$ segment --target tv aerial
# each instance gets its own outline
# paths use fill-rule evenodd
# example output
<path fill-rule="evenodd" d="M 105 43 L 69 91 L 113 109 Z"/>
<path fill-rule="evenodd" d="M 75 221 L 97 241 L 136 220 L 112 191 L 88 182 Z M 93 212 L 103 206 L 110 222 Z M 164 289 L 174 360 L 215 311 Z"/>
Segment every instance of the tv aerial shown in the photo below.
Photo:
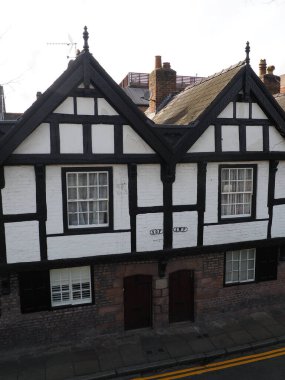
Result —
<path fill-rule="evenodd" d="M 69 47 L 69 49 L 66 57 L 68 58 L 66 59 L 74 58 L 76 58 L 75 57 L 77 53 L 77 43 L 73 41 L 73 40 L 69 33 L 68 36 L 68 38 L 69 42 L 48 42 L 47 45 L 58 46 L 65 46 Z"/>

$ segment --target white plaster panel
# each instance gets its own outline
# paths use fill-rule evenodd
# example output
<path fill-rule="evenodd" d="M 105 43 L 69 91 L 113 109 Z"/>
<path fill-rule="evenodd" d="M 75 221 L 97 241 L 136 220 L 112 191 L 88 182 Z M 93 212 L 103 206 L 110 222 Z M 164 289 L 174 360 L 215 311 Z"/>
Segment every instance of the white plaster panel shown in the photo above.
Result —
<path fill-rule="evenodd" d="M 201 152 L 214 152 L 215 150 L 215 129 L 213 125 L 210 125 L 199 138 L 191 147 L 188 151 L 188 153 Z"/>
<path fill-rule="evenodd" d="M 255 222 L 241 223 L 225 224 L 213 225 L 204 227 L 204 245 L 226 244 L 229 243 L 262 239 L 267 239 L 267 229 L 268 221 L 257 221 Z"/>
<path fill-rule="evenodd" d="M 181 205 L 196 204 L 197 200 L 197 164 L 177 164 L 176 168 L 176 172 L 175 181 L 173 184 L 173 205 Z"/>
<path fill-rule="evenodd" d="M 235 125 L 222 125 L 222 151 L 227 151 L 225 152 L 232 151 L 239 151 L 240 147 L 239 146 L 239 126 Z"/>
<path fill-rule="evenodd" d="M 60 138 L 60 153 L 83 153 L 83 128 L 81 124 L 59 124 Z"/>
<path fill-rule="evenodd" d="M 128 186 L 128 171 L 126 165 L 115 165 L 113 168 L 113 185 L 114 207 L 114 229 L 130 229 L 129 199 Z"/>
<path fill-rule="evenodd" d="M 261 161 L 263 162 L 258 162 L 257 173 L 257 185 L 256 206 L 256 217 L 260 219 L 264 218 L 268 218 L 268 209 L 267 205 L 268 193 L 268 185 L 269 167 L 269 163 L 266 161 Z"/>
<path fill-rule="evenodd" d="M 249 151 L 263 151 L 263 130 L 262 126 L 246 126 L 246 150 Z"/>
<path fill-rule="evenodd" d="M 275 197 L 276 199 L 281 198 L 285 198 L 285 161 L 280 161 L 278 166 L 277 169 L 275 183 Z"/>
<path fill-rule="evenodd" d="M 51 260 L 70 258 L 87 257 L 104 255 L 128 253 L 131 251 L 130 236 L 129 232 L 118 233 L 89 234 L 83 235 L 75 235 L 51 237 L 47 238 L 48 259 Z"/>
<path fill-rule="evenodd" d="M 164 205 L 163 204 L 163 186 L 162 182 L 160 178 L 160 165 L 137 165 L 137 183 L 138 203 L 138 207 L 160 206 Z"/>
<path fill-rule="evenodd" d="M 252 119 L 267 119 L 267 118 L 266 114 L 265 114 L 257 103 L 252 103 Z"/>
<path fill-rule="evenodd" d="M 284 237 L 285 235 L 285 205 L 277 205 L 279 206 L 274 206 L 273 211 L 272 225 L 271 230 L 271 234 L 272 238 L 279 237 Z"/>
<path fill-rule="evenodd" d="M 248 119 L 249 117 L 249 103 L 241 102 L 236 102 L 236 117 L 239 118 Z"/>
<path fill-rule="evenodd" d="M 207 167 L 206 176 L 206 208 L 204 216 L 205 223 L 216 223 L 218 219 L 218 171 L 219 165 L 216 163 L 208 163 Z"/>
<path fill-rule="evenodd" d="M 127 154 L 129 153 L 138 154 L 151 154 L 155 153 L 151 147 L 129 126 L 124 124 L 123 129 L 123 152 Z"/>
<path fill-rule="evenodd" d="M 95 107 L 94 98 L 77 97 L 76 99 L 77 101 L 77 114 L 80 115 L 94 115 L 95 113 Z"/>
<path fill-rule="evenodd" d="M 50 125 L 47 123 L 42 123 L 15 149 L 14 154 L 50 154 Z"/>
<path fill-rule="evenodd" d="M 31 221 L 27 222 L 7 223 L 5 225 L 6 249 L 7 251 L 7 263 L 25 262 L 40 261 L 39 227 L 38 221 Z"/>
<path fill-rule="evenodd" d="M 274 126 L 270 126 L 269 129 L 269 150 L 272 151 L 285 151 L 285 140 L 277 130 Z"/>
<path fill-rule="evenodd" d="M 173 213 L 173 248 L 179 248 L 197 246 L 197 227 L 198 217 L 197 212 L 181 212 L 179 213 Z M 185 228 L 187 229 L 185 232 Z"/>
<path fill-rule="evenodd" d="M 137 215 L 136 224 L 137 246 L 137 251 L 139 252 L 157 250 L 163 250 L 163 213 L 151 213 L 149 214 L 145 214 Z M 151 233 L 155 230 L 161 232 L 155 235 Z"/>
<path fill-rule="evenodd" d="M 73 99 L 72 97 L 68 97 L 53 111 L 54 113 L 67 114 L 74 114 L 74 106 Z"/>
<path fill-rule="evenodd" d="M 232 102 L 228 104 L 225 108 L 218 116 L 218 118 L 233 118 L 233 102 Z"/>
<path fill-rule="evenodd" d="M 63 233 L 63 217 L 62 194 L 61 166 L 46 166 L 46 193 L 47 213 L 47 217 L 46 226 L 47 234 Z"/>
<path fill-rule="evenodd" d="M 4 169 L 5 183 L 5 187 L 2 191 L 3 213 L 7 214 L 36 213 L 36 193 L 35 172 L 33 166 L 5 166 Z"/>
<path fill-rule="evenodd" d="M 118 114 L 114 109 L 106 100 L 107 99 L 102 98 L 98 98 L 97 100 L 98 108 L 98 115 L 110 115 L 110 116 L 114 115 L 118 115 Z"/>
<path fill-rule="evenodd" d="M 114 127 L 113 125 L 101 124 L 95 124 L 97 125 L 92 125 L 92 152 L 95 153 L 114 153 Z"/>

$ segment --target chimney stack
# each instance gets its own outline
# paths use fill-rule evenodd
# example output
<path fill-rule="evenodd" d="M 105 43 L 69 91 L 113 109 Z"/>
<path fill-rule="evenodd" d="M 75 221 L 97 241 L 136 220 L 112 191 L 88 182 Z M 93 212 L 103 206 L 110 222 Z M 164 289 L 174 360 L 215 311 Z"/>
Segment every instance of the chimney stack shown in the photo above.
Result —
<path fill-rule="evenodd" d="M 150 96 L 149 107 L 148 111 L 151 113 L 156 113 L 158 108 L 161 103 L 166 97 L 172 93 L 176 92 L 176 71 L 172 69 L 169 62 L 161 63 L 161 56 L 155 56 L 155 66 L 154 70 L 150 73 L 149 78 L 149 86 Z"/>
<path fill-rule="evenodd" d="M 265 59 L 261 59 L 259 65 L 259 76 L 261 80 L 265 85 L 269 91 L 272 95 L 279 93 L 280 93 L 280 76 L 274 75 L 273 73 L 276 67 L 272 65 L 267 67 L 266 61 Z M 267 68 L 267 72 L 266 74 L 266 70 Z"/>

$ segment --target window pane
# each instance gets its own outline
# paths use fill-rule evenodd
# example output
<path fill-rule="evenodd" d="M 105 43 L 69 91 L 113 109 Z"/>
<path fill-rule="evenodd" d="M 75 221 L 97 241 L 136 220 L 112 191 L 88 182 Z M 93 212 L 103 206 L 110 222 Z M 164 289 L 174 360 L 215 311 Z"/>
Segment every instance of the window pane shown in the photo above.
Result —
<path fill-rule="evenodd" d="M 92 186 L 97 184 L 97 178 L 96 173 L 89 173 L 89 185 Z"/>
<path fill-rule="evenodd" d="M 84 188 L 79 187 L 78 190 L 78 195 L 79 199 L 87 199 L 87 188 L 83 187 Z"/>
<path fill-rule="evenodd" d="M 107 185 L 107 173 L 100 173 L 99 171 L 99 185 Z"/>
<path fill-rule="evenodd" d="M 77 199 L 77 188 L 69 188 L 68 191 L 68 199 L 70 200 L 74 199 Z"/>
<path fill-rule="evenodd" d="M 107 187 L 100 187 L 99 190 L 99 198 L 101 198 L 106 199 L 108 195 L 106 194 L 108 194 Z"/>
<path fill-rule="evenodd" d="M 76 173 L 67 173 L 67 180 L 68 186 L 77 186 L 77 177 Z"/>
<path fill-rule="evenodd" d="M 77 214 L 69 214 L 68 217 L 68 224 L 72 226 L 74 225 L 78 225 Z"/>
<path fill-rule="evenodd" d="M 78 185 L 81 186 L 86 186 L 87 184 L 87 173 L 78 173 Z"/>

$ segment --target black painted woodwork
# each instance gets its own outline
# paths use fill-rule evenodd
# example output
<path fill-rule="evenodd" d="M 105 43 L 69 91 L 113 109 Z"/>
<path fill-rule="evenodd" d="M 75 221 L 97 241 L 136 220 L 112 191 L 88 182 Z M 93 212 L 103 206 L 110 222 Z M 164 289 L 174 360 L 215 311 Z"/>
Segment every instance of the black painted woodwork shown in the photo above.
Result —
<path fill-rule="evenodd" d="M 152 276 L 148 275 L 134 275 L 136 276 L 124 277 L 124 326 L 126 331 L 127 330 L 148 327 L 152 327 Z"/>
<path fill-rule="evenodd" d="M 4 170 L 3 166 L 0 166 L 0 264 L 4 264 L 7 262 L 6 253 L 6 245 L 5 230 L 3 214 L 3 209 L 2 194 L 2 190 L 5 186 L 5 181 Z"/>
<path fill-rule="evenodd" d="M 275 198 L 275 190 L 276 174 L 279 162 L 279 161 L 274 160 L 270 160 L 269 164 L 269 168 L 268 189 L 268 198 L 267 203 L 269 218 L 267 233 L 267 238 L 270 239 L 271 237 L 271 233 L 273 214 L 273 207 L 276 203 Z"/>
<path fill-rule="evenodd" d="M 206 201 L 206 180 L 207 164 L 206 162 L 202 162 L 198 164 L 197 187 L 197 202 L 198 216 L 197 237 L 197 243 L 198 247 L 203 245 L 204 225 L 204 217 Z"/>
<path fill-rule="evenodd" d="M 175 166 L 170 166 L 162 162 L 161 167 L 161 179 L 163 183 L 163 203 L 164 207 L 163 216 L 163 246 L 164 250 L 168 250 L 172 248 L 173 238 L 173 213 L 172 209 L 173 197 L 173 183 L 175 180 Z"/>
<path fill-rule="evenodd" d="M 131 237 L 131 252 L 135 252 L 136 250 L 136 220 L 137 198 L 137 165 L 133 164 L 129 164 L 128 167 L 128 176 L 129 198 L 129 211 L 130 215 Z"/>
<path fill-rule="evenodd" d="M 47 213 L 46 198 L 46 183 L 45 166 L 41 165 L 35 165 L 36 188 L 36 198 L 37 212 L 39 224 L 39 232 L 40 252 L 41 260 L 47 260 L 47 251 L 46 228 Z"/>
<path fill-rule="evenodd" d="M 265 281 L 276 280 L 277 278 L 278 256 L 278 247 L 273 247 L 267 248 L 259 247 L 256 252 L 256 281 Z"/>
<path fill-rule="evenodd" d="M 22 313 L 38 312 L 39 311 L 49 310 L 51 306 L 50 291 L 50 284 L 49 271 L 40 271 L 38 272 L 23 272 L 18 274 L 19 278 L 19 285 L 20 297 L 21 309 Z"/>
<path fill-rule="evenodd" d="M 181 270 L 169 274 L 169 323 L 180 322 L 190 320 L 194 321 L 194 272 L 191 270 Z"/>

